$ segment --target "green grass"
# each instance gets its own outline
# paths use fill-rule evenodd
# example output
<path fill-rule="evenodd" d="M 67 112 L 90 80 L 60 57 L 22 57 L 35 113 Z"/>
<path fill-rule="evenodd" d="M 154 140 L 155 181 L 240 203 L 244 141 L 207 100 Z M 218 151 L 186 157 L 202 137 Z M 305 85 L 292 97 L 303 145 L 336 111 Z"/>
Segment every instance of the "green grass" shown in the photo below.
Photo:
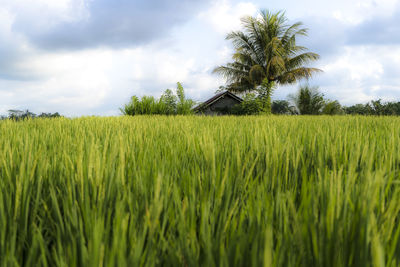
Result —
<path fill-rule="evenodd" d="M 273 266 L 400 266 L 400 118 L 377 117 L 143 117 L 61 119 L 17 122 L 6 121 L 0 122 L 0 262 L 1 266 Z"/>

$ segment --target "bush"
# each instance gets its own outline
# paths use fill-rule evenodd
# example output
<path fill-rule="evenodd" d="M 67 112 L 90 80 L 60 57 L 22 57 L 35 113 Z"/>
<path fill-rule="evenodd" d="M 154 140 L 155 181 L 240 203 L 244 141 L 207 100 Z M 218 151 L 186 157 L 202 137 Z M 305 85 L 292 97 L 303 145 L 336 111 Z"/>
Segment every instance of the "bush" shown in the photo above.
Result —
<path fill-rule="evenodd" d="M 319 87 L 311 87 L 307 85 L 304 85 L 299 88 L 298 92 L 294 95 L 289 95 L 289 99 L 291 100 L 293 104 L 296 108 L 299 114 L 306 115 L 320 115 L 325 104 L 324 98 L 323 94 L 319 92 Z"/>
<path fill-rule="evenodd" d="M 55 113 L 42 113 L 38 116 L 36 117 L 43 118 L 54 118 L 63 117 L 57 112 Z"/>
<path fill-rule="evenodd" d="M 160 99 L 159 103 L 160 107 L 160 113 L 163 114 L 168 115 L 172 115 L 176 114 L 177 108 L 177 97 L 173 94 L 172 90 L 168 89 L 163 93 L 163 94 Z"/>
<path fill-rule="evenodd" d="M 234 106 L 230 112 L 234 115 L 254 115 L 262 113 L 263 109 L 263 105 L 262 100 L 252 93 L 249 93 L 245 95 L 245 96 L 242 103 Z"/>
<path fill-rule="evenodd" d="M 151 115 L 155 114 L 164 115 L 187 115 L 192 113 L 192 108 L 195 103 L 193 100 L 185 98 L 184 90 L 181 84 L 178 81 L 177 86 L 177 97 L 173 94 L 172 90 L 168 89 L 164 92 L 162 96 L 158 100 L 151 96 L 144 96 L 140 99 L 135 96 L 132 97 L 130 102 L 120 109 L 123 115 L 128 115 L 132 116 L 137 115 Z"/>
<path fill-rule="evenodd" d="M 290 105 L 289 101 L 283 100 L 277 100 L 272 102 L 272 114 L 285 115 L 292 115 L 297 114 L 296 109 L 295 107 Z"/>
<path fill-rule="evenodd" d="M 337 115 L 344 114 L 344 112 L 340 104 L 337 100 L 333 101 L 327 100 L 322 110 L 322 114 L 327 115 Z"/>
<path fill-rule="evenodd" d="M 194 101 L 190 99 L 186 99 L 183 87 L 178 81 L 177 86 L 177 91 L 178 101 L 176 109 L 176 114 L 183 115 L 188 115 L 192 113 L 192 108 L 195 104 L 195 102 Z"/>

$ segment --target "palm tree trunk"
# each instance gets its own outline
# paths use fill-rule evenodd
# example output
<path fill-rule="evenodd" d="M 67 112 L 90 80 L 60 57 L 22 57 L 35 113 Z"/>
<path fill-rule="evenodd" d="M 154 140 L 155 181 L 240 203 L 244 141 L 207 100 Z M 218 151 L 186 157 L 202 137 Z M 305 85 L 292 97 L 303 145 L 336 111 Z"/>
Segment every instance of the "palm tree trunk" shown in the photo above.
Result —
<path fill-rule="evenodd" d="M 259 95 L 263 102 L 263 111 L 268 114 L 271 114 L 271 106 L 272 108 L 271 98 L 273 91 L 275 88 L 275 83 L 272 81 L 270 81 L 266 78 L 265 78 L 262 83 L 259 89 Z"/>

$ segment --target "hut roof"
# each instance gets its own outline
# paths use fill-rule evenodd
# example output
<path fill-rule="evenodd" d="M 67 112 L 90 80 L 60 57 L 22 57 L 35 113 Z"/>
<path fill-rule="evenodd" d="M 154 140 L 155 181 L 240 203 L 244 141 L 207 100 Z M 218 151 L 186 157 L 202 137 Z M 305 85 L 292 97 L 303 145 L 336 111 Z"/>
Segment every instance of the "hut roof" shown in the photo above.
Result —
<path fill-rule="evenodd" d="M 198 109 L 206 107 L 211 105 L 220 99 L 226 96 L 230 97 L 238 101 L 238 102 L 242 102 L 244 100 L 239 97 L 228 91 L 224 91 L 224 92 L 219 93 L 201 104 L 195 107 L 194 110 L 198 110 Z"/>

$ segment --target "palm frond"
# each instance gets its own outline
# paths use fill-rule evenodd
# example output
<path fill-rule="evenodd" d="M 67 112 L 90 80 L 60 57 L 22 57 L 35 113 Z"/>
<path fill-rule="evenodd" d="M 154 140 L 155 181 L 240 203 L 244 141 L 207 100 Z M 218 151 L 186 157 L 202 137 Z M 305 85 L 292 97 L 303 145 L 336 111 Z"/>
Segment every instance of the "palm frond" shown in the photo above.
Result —
<path fill-rule="evenodd" d="M 297 68 L 309 63 L 310 62 L 318 60 L 320 57 L 318 54 L 310 52 L 306 52 L 298 55 L 290 59 L 286 62 L 286 68 L 289 70 Z"/>
<path fill-rule="evenodd" d="M 318 73 L 323 71 L 317 68 L 311 68 L 301 67 L 289 71 L 285 73 L 284 73 L 276 79 L 281 84 L 292 84 L 302 79 L 310 79 L 313 75 L 317 73 Z"/>
<path fill-rule="evenodd" d="M 214 69 L 213 72 L 222 76 L 229 82 L 236 82 L 241 79 L 247 77 L 248 77 L 248 71 L 242 69 L 229 66 L 219 66 Z"/>

